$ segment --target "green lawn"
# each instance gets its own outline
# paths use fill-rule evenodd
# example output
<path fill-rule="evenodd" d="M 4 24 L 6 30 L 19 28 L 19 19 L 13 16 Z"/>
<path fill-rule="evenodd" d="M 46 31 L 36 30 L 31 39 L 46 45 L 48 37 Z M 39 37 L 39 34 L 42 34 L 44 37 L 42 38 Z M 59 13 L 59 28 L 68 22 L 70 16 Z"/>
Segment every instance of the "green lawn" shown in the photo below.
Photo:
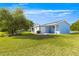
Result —
<path fill-rule="evenodd" d="M 77 56 L 78 55 L 79 57 L 79 34 L 71 34 L 57 35 L 37 35 L 29 33 L 25 33 L 27 32 L 23 33 L 21 33 L 23 34 L 19 36 L 7 37 L 8 36 L 4 37 L 0 37 L 0 55 L 7 56 L 16 56 L 14 55 L 19 56 L 49 56 L 47 55 L 52 56 L 69 56 L 76 55 Z M 1 32 L 0 34 L 2 34 Z"/>

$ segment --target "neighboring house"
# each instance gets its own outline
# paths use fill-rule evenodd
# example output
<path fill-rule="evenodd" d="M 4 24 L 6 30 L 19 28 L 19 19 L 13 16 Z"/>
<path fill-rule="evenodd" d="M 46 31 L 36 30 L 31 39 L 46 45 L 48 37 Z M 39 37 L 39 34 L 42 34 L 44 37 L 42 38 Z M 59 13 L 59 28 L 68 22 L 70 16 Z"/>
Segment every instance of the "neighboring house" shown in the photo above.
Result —
<path fill-rule="evenodd" d="M 58 34 L 68 34 L 70 31 L 70 26 L 68 22 L 64 20 L 60 20 L 60 21 L 53 22 L 42 25 L 34 25 L 31 29 L 32 34 L 33 33 L 37 33 L 37 31 L 40 31 L 41 34 L 47 33 Z"/>

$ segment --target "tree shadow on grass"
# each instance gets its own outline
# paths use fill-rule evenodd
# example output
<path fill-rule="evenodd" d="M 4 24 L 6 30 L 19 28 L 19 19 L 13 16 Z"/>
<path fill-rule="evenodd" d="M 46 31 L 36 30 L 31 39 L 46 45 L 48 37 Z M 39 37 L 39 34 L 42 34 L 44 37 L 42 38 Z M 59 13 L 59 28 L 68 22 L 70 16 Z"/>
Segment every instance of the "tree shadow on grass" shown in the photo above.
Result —
<path fill-rule="evenodd" d="M 40 35 L 34 34 L 28 33 L 30 34 L 24 34 L 16 36 L 13 37 L 16 39 L 31 39 L 40 40 L 45 39 L 56 38 L 58 36 L 56 35 Z"/>
<path fill-rule="evenodd" d="M 52 44 L 56 46 L 57 48 L 57 46 L 60 47 L 69 47 L 73 45 L 72 43 L 68 42 L 67 42 L 64 40 L 63 40 L 61 35 L 42 35 L 34 34 L 28 33 L 30 34 L 24 34 L 12 37 L 15 39 L 25 39 L 36 40 L 45 40 L 43 39 L 47 40 L 46 42 L 47 45 L 47 41 L 49 42 L 48 43 L 52 45 Z M 45 45 L 45 42 L 43 41 L 44 42 L 39 42 L 41 43 L 38 42 L 40 44 L 44 43 Z M 53 40 L 49 40 L 47 39 L 51 39 Z M 38 44 L 37 44 L 37 45 L 38 45 Z"/>

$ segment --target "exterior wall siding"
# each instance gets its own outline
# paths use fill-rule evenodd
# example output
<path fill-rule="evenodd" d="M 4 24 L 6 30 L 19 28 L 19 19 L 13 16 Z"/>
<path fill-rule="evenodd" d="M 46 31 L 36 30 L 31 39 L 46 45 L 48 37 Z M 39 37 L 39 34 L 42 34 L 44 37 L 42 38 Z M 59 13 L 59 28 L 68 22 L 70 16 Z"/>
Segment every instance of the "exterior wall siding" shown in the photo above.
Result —
<path fill-rule="evenodd" d="M 70 32 L 70 28 L 69 24 L 67 24 L 64 22 L 60 23 L 58 26 L 58 30 L 59 30 L 61 34 L 68 34 Z"/>
<path fill-rule="evenodd" d="M 40 29 L 41 33 L 45 33 L 46 30 L 45 27 L 40 27 Z"/>

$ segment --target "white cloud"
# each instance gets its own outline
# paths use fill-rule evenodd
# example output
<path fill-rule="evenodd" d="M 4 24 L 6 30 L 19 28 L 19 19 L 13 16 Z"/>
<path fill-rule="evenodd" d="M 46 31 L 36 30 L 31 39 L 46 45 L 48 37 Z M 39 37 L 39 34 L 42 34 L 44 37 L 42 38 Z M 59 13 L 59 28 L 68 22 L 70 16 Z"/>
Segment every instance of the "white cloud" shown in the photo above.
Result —
<path fill-rule="evenodd" d="M 59 14 L 56 16 L 59 17 L 65 16 L 71 14 L 71 12 L 64 12 Z"/>
<path fill-rule="evenodd" d="M 72 12 L 74 10 L 24 10 L 24 13 L 29 14 L 35 14 L 48 13 L 60 13 L 58 12 L 62 13 L 67 14 Z"/>
<path fill-rule="evenodd" d="M 46 21 L 49 22 L 50 22 L 57 19 L 57 20 L 66 19 L 71 19 L 75 11 L 76 12 L 79 10 L 24 10 L 24 12 L 27 18 L 32 20 L 36 23 L 42 23 L 42 24 L 46 22 Z M 74 17 L 73 16 L 73 18 L 74 18 Z"/>
<path fill-rule="evenodd" d="M 39 17 L 44 17 L 44 18 L 59 18 L 59 17 L 66 17 L 68 15 L 72 14 L 72 13 L 74 10 L 24 10 L 24 13 L 26 15 L 26 17 L 29 17 L 30 16 L 32 17 L 34 15 L 38 17 L 39 16 Z M 37 15 L 38 15 L 38 16 Z"/>

